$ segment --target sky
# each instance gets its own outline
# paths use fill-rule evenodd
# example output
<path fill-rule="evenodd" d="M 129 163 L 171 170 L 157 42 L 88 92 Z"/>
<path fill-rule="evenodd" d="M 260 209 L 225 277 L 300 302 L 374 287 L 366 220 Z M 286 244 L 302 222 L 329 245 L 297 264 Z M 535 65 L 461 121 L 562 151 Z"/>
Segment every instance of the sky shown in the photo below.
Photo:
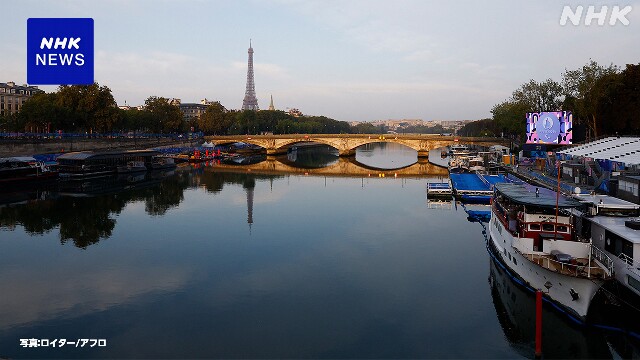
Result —
<path fill-rule="evenodd" d="M 490 108 L 509 97 L 513 90 L 531 79 L 540 81 L 551 78 L 559 82 L 564 71 L 580 68 L 592 59 L 603 65 L 613 64 L 621 66 L 640 63 L 640 1 L 608 1 L 502 0 L 438 0 L 236 0 L 71 1 L 6 0 L 1 3 L 3 29 L 0 33 L 0 82 L 26 83 L 26 26 L 28 18 L 51 17 L 92 17 L 95 23 L 95 81 L 110 88 L 118 104 L 140 105 L 150 96 L 178 98 L 185 102 L 198 102 L 203 99 L 218 101 L 228 109 L 240 109 L 245 92 L 249 39 L 253 44 L 256 95 L 261 109 L 267 109 L 272 94 L 276 109 L 298 108 L 307 115 L 322 115 L 344 121 L 367 121 L 389 119 L 468 120 L 490 117 Z M 629 24 L 605 25 L 559 25 L 565 4 L 572 7 L 631 6 L 633 10 L 625 16 Z M 54 91 L 56 86 L 40 86 L 47 91 Z"/>

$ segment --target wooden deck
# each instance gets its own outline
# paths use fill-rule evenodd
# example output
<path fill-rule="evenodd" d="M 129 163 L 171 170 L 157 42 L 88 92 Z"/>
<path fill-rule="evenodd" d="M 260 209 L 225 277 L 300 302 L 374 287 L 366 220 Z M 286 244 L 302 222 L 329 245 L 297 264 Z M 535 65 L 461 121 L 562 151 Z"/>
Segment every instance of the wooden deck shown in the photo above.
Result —
<path fill-rule="evenodd" d="M 573 263 L 566 263 L 557 261 L 550 255 L 528 254 L 523 254 L 527 259 L 548 270 L 569 276 L 598 278 L 605 279 L 608 277 L 604 269 L 602 268 L 592 259 L 591 264 L 591 268 L 589 269 L 588 264 L 589 260 L 586 258 L 575 258 Z"/>

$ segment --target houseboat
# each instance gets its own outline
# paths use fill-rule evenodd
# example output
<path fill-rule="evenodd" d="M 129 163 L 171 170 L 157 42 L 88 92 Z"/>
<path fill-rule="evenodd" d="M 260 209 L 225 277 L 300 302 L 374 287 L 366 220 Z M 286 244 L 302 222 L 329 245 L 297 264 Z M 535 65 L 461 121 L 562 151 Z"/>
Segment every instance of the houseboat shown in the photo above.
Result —
<path fill-rule="evenodd" d="M 588 241 L 575 236 L 570 210 L 580 207 L 581 203 L 576 200 L 562 196 L 548 190 L 541 192 L 523 184 L 497 183 L 494 187 L 490 225 L 490 247 L 493 253 L 526 284 L 535 289 L 541 290 L 554 302 L 566 310 L 576 321 L 585 322 L 590 304 L 595 294 L 605 281 L 612 278 L 613 262 L 603 251 L 594 246 Z"/>
<path fill-rule="evenodd" d="M 27 181 L 32 181 L 49 180 L 57 178 L 58 172 L 52 169 L 48 166 L 32 157 L 9 157 L 7 158 L 0 158 L 0 183 L 3 184 L 17 183 Z"/>
<path fill-rule="evenodd" d="M 467 145 L 461 144 L 459 145 L 451 145 L 449 148 L 450 152 L 449 150 L 450 155 L 455 156 L 468 156 L 473 154 L 473 152 Z"/>
<path fill-rule="evenodd" d="M 144 161 L 130 161 L 126 163 L 128 164 L 117 166 L 117 173 L 121 174 L 124 173 L 143 172 L 147 170 L 147 166 L 146 166 Z"/>
<path fill-rule="evenodd" d="M 640 213 L 640 205 L 606 195 L 582 194 L 574 194 L 575 198 L 587 206 L 576 220 L 576 232 L 582 237 L 591 240 L 593 244 L 613 259 L 615 279 L 637 296 L 640 296 L 640 221 L 638 217 Z"/>
<path fill-rule="evenodd" d="M 153 157 L 159 155 L 159 152 L 151 150 L 130 150 L 126 151 L 112 151 L 96 152 L 88 151 L 67 153 L 62 155 L 57 158 L 60 176 L 64 178 L 82 178 L 108 176 L 117 173 L 119 167 L 127 166 L 129 162 L 141 162 L 146 167 L 151 167 Z"/>

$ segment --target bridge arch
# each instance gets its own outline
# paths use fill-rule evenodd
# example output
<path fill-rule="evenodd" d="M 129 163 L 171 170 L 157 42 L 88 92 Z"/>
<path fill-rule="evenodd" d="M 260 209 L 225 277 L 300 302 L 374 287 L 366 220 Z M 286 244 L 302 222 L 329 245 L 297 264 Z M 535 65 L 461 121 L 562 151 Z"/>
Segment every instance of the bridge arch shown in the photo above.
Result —
<path fill-rule="evenodd" d="M 288 134 L 284 135 L 247 135 L 225 136 L 211 136 L 205 137 L 217 145 L 238 142 L 248 143 L 265 148 L 270 156 L 285 153 L 288 146 L 296 143 L 313 142 L 324 144 L 336 148 L 341 156 L 350 156 L 355 155 L 355 148 L 369 143 L 384 142 L 390 142 L 402 144 L 417 151 L 419 158 L 428 156 L 430 150 L 457 143 L 462 143 L 484 145 L 501 144 L 508 143 L 507 139 L 493 138 L 469 138 L 434 135 L 415 135 L 345 134 Z"/>

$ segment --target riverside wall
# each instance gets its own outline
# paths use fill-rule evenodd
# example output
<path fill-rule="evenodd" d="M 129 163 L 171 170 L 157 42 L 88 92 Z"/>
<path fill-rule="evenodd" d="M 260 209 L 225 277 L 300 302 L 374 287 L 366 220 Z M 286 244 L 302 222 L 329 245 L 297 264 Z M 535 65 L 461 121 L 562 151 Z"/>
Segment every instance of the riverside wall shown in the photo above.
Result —
<path fill-rule="evenodd" d="M 171 146 L 182 147 L 193 146 L 199 144 L 199 140 L 184 140 L 178 141 L 171 139 L 140 139 L 118 138 L 110 139 L 38 139 L 34 140 L 30 139 L 11 140 L 5 139 L 0 140 L 0 157 L 21 156 L 29 156 L 37 154 L 55 153 L 76 151 L 142 149 Z"/>

